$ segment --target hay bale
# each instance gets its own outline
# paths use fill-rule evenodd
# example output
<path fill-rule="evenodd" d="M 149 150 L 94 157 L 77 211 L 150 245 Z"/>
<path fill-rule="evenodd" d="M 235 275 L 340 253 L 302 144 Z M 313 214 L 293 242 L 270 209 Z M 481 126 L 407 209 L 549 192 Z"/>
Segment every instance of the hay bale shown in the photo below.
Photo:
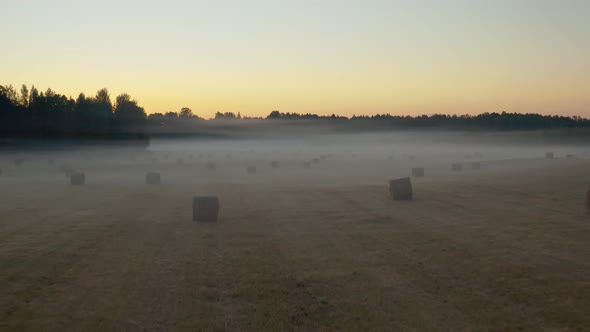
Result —
<path fill-rule="evenodd" d="M 421 167 L 419 168 L 412 168 L 412 172 L 411 173 L 413 177 L 423 177 L 425 176 L 425 172 L 423 167 L 422 169 Z"/>
<path fill-rule="evenodd" d="M 481 168 L 481 163 L 479 162 L 473 162 L 471 165 L 472 170 L 480 170 Z"/>
<path fill-rule="evenodd" d="M 462 165 L 458 163 L 453 163 L 451 167 L 452 171 L 457 172 L 463 171 L 462 170 Z"/>
<path fill-rule="evenodd" d="M 304 169 L 310 169 L 311 167 L 312 166 L 310 161 L 304 161 L 303 165 Z"/>
<path fill-rule="evenodd" d="M 413 193 L 411 181 L 412 180 L 408 177 L 402 178 L 391 180 L 390 181 L 389 189 L 391 197 L 395 200 L 413 200 Z"/>
<path fill-rule="evenodd" d="M 318 164 L 320 163 L 320 159 L 318 158 L 313 158 L 312 161 L 312 163 L 317 165 Z"/>
<path fill-rule="evenodd" d="M 71 185 L 84 185 L 85 183 L 85 175 L 83 172 L 73 171 L 74 172 L 70 174 L 70 181 Z"/>
<path fill-rule="evenodd" d="M 160 173 L 156 172 L 148 172 L 146 175 L 146 184 L 151 185 L 157 185 L 161 184 L 161 178 Z"/>
<path fill-rule="evenodd" d="M 193 198 L 193 221 L 202 222 L 215 222 L 218 220 L 219 206 L 220 208 L 218 197 L 214 196 L 197 196 Z"/>
<path fill-rule="evenodd" d="M 270 167 L 274 168 L 278 168 L 279 166 L 279 162 L 277 161 L 271 161 L 270 163 Z"/>
<path fill-rule="evenodd" d="M 209 170 L 212 170 L 216 168 L 216 167 L 215 163 L 211 162 L 209 162 L 206 164 L 206 168 Z"/>
<path fill-rule="evenodd" d="M 545 158 L 548 159 L 553 159 L 554 157 L 554 153 L 552 152 L 546 152 L 545 154 Z"/>
<path fill-rule="evenodd" d="M 256 166 L 248 166 L 246 171 L 247 171 L 248 174 L 256 174 L 257 172 Z"/>
<path fill-rule="evenodd" d="M 572 154 L 566 154 L 566 159 L 576 159 L 576 156 Z"/>

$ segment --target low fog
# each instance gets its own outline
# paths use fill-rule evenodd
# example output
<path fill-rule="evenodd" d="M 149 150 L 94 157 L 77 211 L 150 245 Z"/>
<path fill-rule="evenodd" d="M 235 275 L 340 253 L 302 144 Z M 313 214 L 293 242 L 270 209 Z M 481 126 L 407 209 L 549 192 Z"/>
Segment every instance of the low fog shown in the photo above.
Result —
<path fill-rule="evenodd" d="M 564 163 L 575 163 L 589 156 L 587 146 L 576 144 L 530 144 L 530 141 L 507 143 L 504 136 L 481 138 L 468 133 L 403 132 L 399 133 L 310 134 L 304 137 L 274 135 L 267 138 L 234 139 L 154 138 L 145 146 L 128 146 L 118 143 L 77 145 L 72 143 L 37 146 L 33 143 L 19 147 L 17 152 L 6 148 L 0 152 L 3 185 L 23 183 L 70 183 L 63 173 L 64 167 L 85 173 L 87 186 L 113 186 L 144 185 L 146 172 L 160 172 L 162 185 L 194 185 L 195 195 L 203 191 L 197 184 L 229 184 L 287 186 L 341 186 L 367 184 L 385 186 L 390 179 L 409 176 L 412 168 L 420 167 L 425 169 L 425 177 L 419 181 L 479 176 L 483 173 L 550 167 Z M 451 164 L 464 164 L 461 174 L 451 171 Z M 476 172 L 470 168 L 473 162 L 480 162 L 482 167 Z M 554 153 L 554 159 L 546 159 L 546 152 Z M 255 167 L 256 172 L 247 172 L 248 167 Z M 304 167 L 306 162 L 310 164 L 309 168 Z"/>
<path fill-rule="evenodd" d="M 82 330 L 188 330 L 313 330 L 322 327 L 332 330 L 439 330 L 484 330 L 490 327 L 523 326 L 525 330 L 540 330 L 570 316 L 577 326 L 589 326 L 588 264 L 590 227 L 588 220 L 588 146 L 577 142 L 553 144 L 510 133 L 476 134 L 465 132 L 404 132 L 391 133 L 269 134 L 249 138 L 187 139 L 153 138 L 143 143 L 30 143 L 11 146 L 6 141 L 0 156 L 0 285 L 0 321 L 6 320 L 13 331 L 25 326 L 35 330 L 71 324 Z"/>

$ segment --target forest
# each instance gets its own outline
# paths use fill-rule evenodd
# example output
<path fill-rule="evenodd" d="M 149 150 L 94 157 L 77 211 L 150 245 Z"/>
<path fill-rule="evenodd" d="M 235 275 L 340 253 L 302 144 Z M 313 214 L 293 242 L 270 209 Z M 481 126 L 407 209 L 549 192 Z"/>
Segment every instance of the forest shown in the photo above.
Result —
<path fill-rule="evenodd" d="M 230 125 L 261 123 L 271 127 L 274 123 L 299 122 L 309 125 L 329 125 L 346 130 L 392 130 L 415 129 L 508 131 L 523 131 L 590 127 L 590 120 L 585 118 L 529 113 L 525 114 L 504 112 L 484 113 L 476 115 L 457 115 L 439 114 L 415 116 L 383 114 L 346 117 L 333 114 L 327 115 L 287 113 L 272 110 L 267 117 L 250 117 L 232 112 L 217 112 L 212 119 L 204 119 L 195 114 L 190 108 L 185 107 L 177 112 L 158 113 L 148 114 L 130 95 L 123 93 L 112 100 L 107 88 L 97 91 L 93 97 L 80 93 L 76 99 L 58 93 L 51 89 L 42 92 L 33 86 L 29 89 L 25 84 L 18 90 L 11 85 L 0 86 L 0 137 L 21 138 L 96 138 L 104 139 L 133 138 L 143 139 L 162 133 L 173 133 L 177 131 L 198 135 L 203 128 L 210 128 L 212 123 Z"/>

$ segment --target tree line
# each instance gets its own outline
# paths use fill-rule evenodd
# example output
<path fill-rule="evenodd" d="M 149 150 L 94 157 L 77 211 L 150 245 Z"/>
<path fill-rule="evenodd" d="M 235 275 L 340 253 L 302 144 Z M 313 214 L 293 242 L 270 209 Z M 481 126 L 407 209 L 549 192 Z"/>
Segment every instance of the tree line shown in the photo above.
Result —
<path fill-rule="evenodd" d="M 76 99 L 57 93 L 50 88 L 43 92 L 32 86 L 30 89 L 24 84 L 18 92 L 12 85 L 0 87 L 0 136 L 7 137 L 42 138 L 75 138 L 79 137 L 98 138 L 112 138 L 116 137 L 135 138 L 142 138 L 146 136 L 145 126 L 147 122 L 147 115 L 144 109 L 138 105 L 137 101 L 125 93 L 118 95 L 113 103 L 107 88 L 97 91 L 96 96 L 87 96 L 81 92 Z"/>
<path fill-rule="evenodd" d="M 107 89 L 101 89 L 93 96 L 86 96 L 81 92 L 76 99 L 57 93 L 50 89 L 40 93 L 33 85 L 30 89 L 24 84 L 19 91 L 12 86 L 0 86 L 0 137 L 53 138 L 65 137 L 70 138 L 145 138 L 152 134 L 164 131 L 172 132 L 176 129 L 198 133 L 199 127 L 210 121 L 224 123 L 246 123 L 253 120 L 270 124 L 274 121 L 291 121 L 304 120 L 305 125 L 323 122 L 345 129 L 374 130 L 382 130 L 406 128 L 419 129 L 506 130 L 528 130 L 590 127 L 590 120 L 576 116 L 572 117 L 529 113 L 484 113 L 477 115 L 452 115 L 442 114 L 414 116 L 405 116 L 385 114 L 346 117 L 333 114 L 327 115 L 288 113 L 273 111 L 266 117 L 249 117 L 231 112 L 216 112 L 213 119 L 206 120 L 193 113 L 191 109 L 186 107 L 177 112 L 147 114 L 137 101 L 124 93 L 117 96 L 113 102 Z"/>

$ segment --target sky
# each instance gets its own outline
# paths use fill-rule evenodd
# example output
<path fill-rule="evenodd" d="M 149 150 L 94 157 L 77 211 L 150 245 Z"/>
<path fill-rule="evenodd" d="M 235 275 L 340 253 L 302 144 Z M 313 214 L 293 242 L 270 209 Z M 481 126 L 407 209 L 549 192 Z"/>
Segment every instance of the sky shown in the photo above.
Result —
<path fill-rule="evenodd" d="M 272 111 L 344 115 L 397 114 L 473 114 L 498 111 L 590 116 L 590 0 L 416 0 L 412 1 L 380 0 L 218 0 L 214 1 L 106 0 L 0 0 L 0 85 L 34 85 L 41 90 L 49 88 L 75 98 L 81 91 L 90 96 L 105 86 L 113 98 L 122 92 L 129 93 L 149 113 L 175 111 L 188 106 L 198 115 L 209 117 L 218 111 L 263 117 Z"/>

